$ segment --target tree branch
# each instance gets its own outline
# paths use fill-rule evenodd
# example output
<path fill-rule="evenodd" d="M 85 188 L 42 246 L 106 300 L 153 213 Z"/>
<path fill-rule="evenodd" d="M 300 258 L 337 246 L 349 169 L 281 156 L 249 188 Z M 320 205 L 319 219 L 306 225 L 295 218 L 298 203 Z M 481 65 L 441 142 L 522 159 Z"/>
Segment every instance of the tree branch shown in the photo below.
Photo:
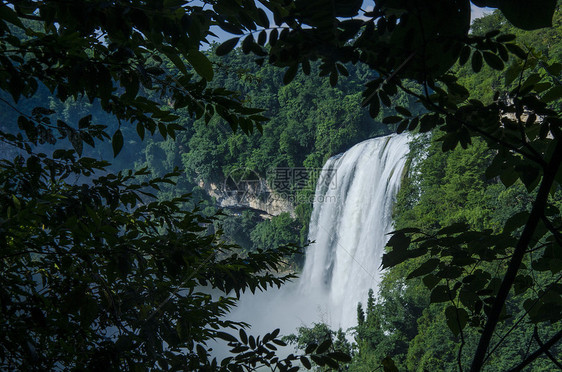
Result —
<path fill-rule="evenodd" d="M 562 363 L 561 363 L 552 355 L 548 349 L 545 349 L 544 352 L 547 357 L 559 368 L 562 370 Z M 538 334 L 538 330 L 537 326 L 535 326 L 533 335 L 538 344 L 541 348 L 545 347 Z"/>
<path fill-rule="evenodd" d="M 450 116 L 456 121 L 484 138 L 488 139 L 500 145 L 533 161 L 543 167 L 547 166 L 546 165 L 545 161 L 540 157 L 525 152 L 509 143 L 504 141 L 481 129 L 477 126 L 462 120 L 455 116 Z M 437 105 L 428 98 L 405 87 L 400 82 L 396 85 L 406 93 L 421 100 L 431 106 L 435 112 L 445 115 L 450 114 L 444 109 Z M 423 88 L 427 89 L 426 84 Z"/>
<path fill-rule="evenodd" d="M 538 296 L 530 307 L 526 309 L 525 313 L 519 317 L 519 318 L 505 334 L 501 338 L 487 355 L 484 360 L 484 362 L 488 359 L 503 342 L 519 324 L 529 313 L 534 307 L 544 296 L 548 294 L 551 289 L 562 279 L 562 275 L 557 278 L 557 280 L 551 283 L 542 294 Z"/>
<path fill-rule="evenodd" d="M 475 372 L 480 371 L 483 365 L 484 359 L 499 318 L 517 274 L 527 249 L 534 235 L 539 222 L 544 212 L 547 202 L 550 190 L 554 182 L 556 174 L 562 161 L 562 141 L 558 140 L 552 158 L 544 169 L 544 175 L 535 201 L 527 222 L 515 249 L 507 270 L 488 316 L 488 319 L 481 336 L 479 342 L 472 364 L 470 371 Z"/>
<path fill-rule="evenodd" d="M 521 370 L 532 362 L 542 354 L 546 352 L 557 342 L 562 338 L 562 329 L 552 337 L 548 342 L 544 344 L 536 351 L 527 358 L 521 363 L 508 372 L 517 372 Z"/>

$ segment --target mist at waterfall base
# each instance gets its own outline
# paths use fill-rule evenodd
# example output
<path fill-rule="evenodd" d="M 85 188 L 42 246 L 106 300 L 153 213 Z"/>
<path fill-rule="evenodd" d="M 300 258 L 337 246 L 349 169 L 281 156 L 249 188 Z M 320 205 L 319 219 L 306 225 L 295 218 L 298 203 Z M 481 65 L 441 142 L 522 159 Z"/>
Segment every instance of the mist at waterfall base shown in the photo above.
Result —
<path fill-rule="evenodd" d="M 309 240 L 314 242 L 307 247 L 303 271 L 298 279 L 281 287 L 254 294 L 247 292 L 242 295 L 238 305 L 228 316 L 231 320 L 248 322 L 251 326 L 248 333 L 257 336 L 280 328 L 283 335 L 295 333 L 297 328 L 303 326 L 312 327 L 314 323 L 327 323 L 333 331 L 341 328 L 345 330 L 357 325 L 357 305 L 360 301 L 365 305 L 370 287 L 376 292 L 381 275 L 380 264 L 385 245 L 389 238 L 388 233 L 392 231 L 392 208 L 400 183 L 408 151 L 409 135 L 403 134 L 369 139 L 354 146 L 344 153 L 330 158 L 323 167 L 316 189 L 309 229 Z"/>

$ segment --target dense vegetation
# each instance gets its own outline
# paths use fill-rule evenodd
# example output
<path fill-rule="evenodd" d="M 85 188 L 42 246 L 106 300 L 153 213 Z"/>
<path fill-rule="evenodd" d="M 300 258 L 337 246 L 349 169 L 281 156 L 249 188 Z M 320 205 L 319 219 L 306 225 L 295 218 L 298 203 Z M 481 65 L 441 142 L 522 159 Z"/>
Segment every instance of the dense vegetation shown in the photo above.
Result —
<path fill-rule="evenodd" d="M 518 213 L 531 211 L 537 192 L 529 192 L 521 180 L 507 188 L 499 177 L 490 177 L 488 171 L 495 154 L 483 140 L 476 139 L 466 148 L 458 147 L 448 152 L 442 152 L 442 132 L 436 131 L 429 135 L 418 136 L 411 144 L 409 173 L 399 193 L 395 213 L 395 225 L 397 229 L 417 227 L 431 235 L 452 224 L 462 224 L 462 230 L 487 230 L 500 233 L 509 219 Z M 391 356 L 399 370 L 454 370 L 459 368 L 459 359 L 465 366 L 477 345 L 478 328 L 468 328 L 463 335 L 452 333 L 444 315 L 451 304 L 446 301 L 432 304 L 430 298 L 434 284 L 428 288 L 429 278 L 404 280 L 421 265 L 417 259 L 388 269 L 375 300 L 372 295 L 366 301 L 366 307 L 360 309 L 359 325 L 356 330 L 357 354 L 352 365 L 354 370 L 372 370 L 387 356 Z M 540 339 L 550 339 L 560 327 L 560 320 L 535 325 L 525 317 L 529 309 L 523 304 L 532 297 L 527 295 L 510 299 L 506 306 L 510 314 L 498 331 L 506 337 L 490 355 L 486 365 L 489 370 L 503 371 L 524 360 Z M 562 13 L 556 12 L 553 23 L 555 27 L 532 32 L 524 32 L 514 27 L 497 11 L 475 21 L 472 27 L 474 34 L 483 35 L 497 29 L 509 34 L 517 34 L 517 40 L 532 48 L 534 57 L 527 61 L 535 67 L 524 78 L 532 74 L 549 75 L 544 65 L 562 60 Z M 518 84 L 504 74 L 487 66 L 478 74 L 473 74 L 469 65 L 454 68 L 459 81 L 472 92 L 472 97 L 490 103 L 496 90 L 505 95 Z M 534 263 L 535 257 L 530 257 L 525 263 L 525 272 L 515 284 L 515 292 L 520 294 L 527 285 L 535 292 L 539 292 L 556 278 Z M 472 268 L 473 275 L 482 277 L 501 270 L 504 263 L 500 260 L 483 261 Z M 533 371 L 553 370 L 554 363 L 544 355 L 531 366 Z M 550 349 L 551 354 L 559 357 L 562 352 L 562 344 Z M 559 208 L 561 199 L 558 191 L 552 202 Z M 558 312 L 557 305 L 552 304 L 553 308 L 540 310 Z M 536 281 L 533 285 L 527 280 L 532 275 Z"/>
<path fill-rule="evenodd" d="M 226 236 L 247 250 L 262 248 L 267 249 L 279 244 L 294 243 L 305 244 L 316 179 L 310 177 L 303 188 L 294 183 L 282 189 L 275 189 L 275 170 L 280 168 L 319 169 L 329 157 L 343 151 L 360 141 L 373 136 L 389 133 L 389 127 L 371 119 L 366 111 L 361 109 L 361 88 L 364 81 L 369 78 L 370 71 L 359 66 L 350 66 L 348 78 L 341 80 L 334 88 L 322 77 L 307 76 L 300 72 L 290 84 L 282 85 L 283 72 L 268 65 L 261 67 L 252 62 L 252 58 L 239 49 L 223 57 L 209 56 L 219 66 L 212 85 L 238 92 L 244 101 L 254 106 L 268 108 L 265 113 L 271 120 L 264 124 L 262 131 L 254 131 L 250 134 L 234 132 L 222 118 L 213 118 L 208 123 L 183 115 L 180 121 L 188 130 L 178 134 L 176 140 L 148 139 L 144 151 L 146 161 L 138 162 L 137 166 L 146 166 L 156 176 L 179 167 L 185 172 L 184 190 L 178 187 L 170 188 L 174 192 L 190 192 L 200 186 L 213 184 L 223 189 L 228 176 L 243 170 L 256 175 L 271 185 L 276 197 L 287 200 L 294 204 L 296 211 L 295 222 L 288 221 L 286 216 L 273 217 L 271 221 L 260 222 L 257 214 L 249 211 L 244 215 L 225 211 L 228 215 L 223 218 Z M 246 223 L 253 213 L 254 223 Z M 208 203 L 207 212 L 211 211 L 213 203 Z"/>
<path fill-rule="evenodd" d="M 355 359 L 349 360 L 350 347 L 339 333 L 318 325 L 291 339 L 318 365 L 336 368 L 339 360 L 356 369 L 461 369 L 471 363 L 472 370 L 522 368 L 531 362 L 538 370 L 556 366 L 562 306 L 559 183 L 562 152 L 559 106 L 562 65 L 558 63 L 559 15 L 555 17 L 555 27 L 526 34 L 510 26 L 498 13 L 477 23 L 469 36 L 469 1 L 378 1 L 373 10 L 361 10 L 362 1 L 259 1 L 272 13 L 274 28 L 265 12 L 250 0 L 217 0 L 210 6 L 188 2 L 5 2 L 0 5 L 0 99 L 4 105 L 0 135 L 6 157 L 0 163 L 1 304 L 0 366 L 10 369 L 205 369 L 252 370 L 261 364 L 282 370 L 311 365 L 307 356 L 276 357 L 274 344 L 283 345 L 276 330 L 256 339 L 225 316 L 236 298 L 214 298 L 200 289 L 205 285 L 225 295 L 280 285 L 292 276 L 282 274 L 288 257 L 298 257 L 299 250 L 285 243 L 305 239 L 312 189 L 290 189 L 305 201 L 296 208 L 297 222 L 285 213 L 262 223 L 252 211 L 222 216 L 198 185 L 218 184 L 242 168 L 263 177 L 273 167 L 319 167 L 330 156 L 369 136 L 406 129 L 432 134 L 414 141 L 409 178 L 400 195 L 396 213 L 397 227 L 382 262 L 388 271 L 378 294 L 370 293 L 365 306 L 358 306 Z M 549 26 L 556 0 L 502 2 L 473 0 L 474 4 L 496 6 L 514 26 L 528 30 Z M 208 339 L 226 339 L 235 355 L 219 363 L 208 353 Z M 213 25 L 238 36 L 202 53 Z M 117 157 L 112 167 L 104 158 L 108 151 Z M 238 337 L 222 331 L 226 328 L 238 329 Z M 517 33 L 524 48 L 513 43 Z"/>
<path fill-rule="evenodd" d="M 175 5 L 124 3 L 17 2 L 0 4 L 0 81 L 2 109 L 0 179 L 0 368 L 31 370 L 72 369 L 100 370 L 187 369 L 250 369 L 257 364 L 287 370 L 307 358 L 293 355 L 280 359 L 275 356 L 275 344 L 283 344 L 276 330 L 257 339 L 246 335 L 243 323 L 230 321 L 226 315 L 242 291 L 254 291 L 280 285 L 294 276 L 286 271 L 286 258 L 301 251 L 294 246 L 277 246 L 241 254 L 240 247 L 228 243 L 218 226 L 222 217 L 213 205 L 202 214 L 200 201 L 207 198 L 202 191 L 186 194 L 196 183 L 172 167 L 177 164 L 174 151 L 159 153 L 173 142 L 144 141 L 149 135 L 172 138 L 193 125 L 189 118 L 212 117 L 215 111 L 227 116 L 230 124 L 248 132 L 265 120 L 260 109 L 249 108 L 235 92 L 205 86 L 214 74 L 211 62 L 199 49 L 216 18 L 245 28 L 234 18 L 207 12 L 199 5 L 180 8 Z M 219 362 L 211 356 L 207 342 L 220 337 L 239 350 L 235 357 Z M 315 355 L 332 364 L 346 355 L 327 355 L 328 347 Z M 251 0 L 242 14 L 255 18 L 259 12 Z M 151 170 L 139 163 L 134 170 L 139 153 L 144 153 Z M 224 331 L 238 328 L 240 340 Z M 222 296 L 210 297 L 208 289 L 220 292 Z M 286 243 L 282 235 L 275 242 Z M 113 165 L 106 161 L 114 155 Z"/>
<path fill-rule="evenodd" d="M 372 290 L 364 303 L 358 305 L 358 326 L 350 330 L 355 342 L 352 349 L 353 361 L 347 368 L 354 371 L 371 371 L 378 368 L 416 371 L 433 370 L 459 370 L 461 365 L 467 365 L 477 345 L 481 319 L 471 317 L 469 322 L 473 327 L 463 331 L 455 324 L 450 323 L 451 304 L 478 301 L 470 292 L 461 292 L 457 301 L 433 300 L 432 293 L 437 281 L 428 277 L 423 280 L 417 277 L 432 271 L 430 267 L 424 268 L 422 264 L 427 257 L 421 257 L 387 269 L 382 283 L 376 294 Z M 519 213 L 530 212 L 536 197 L 536 191 L 530 191 L 521 180 L 513 180 L 507 188 L 503 176 L 490 177 L 489 169 L 494 159 L 495 151 L 489 148 L 484 140 L 473 139 L 471 145 L 465 148 L 458 146 L 447 152 L 442 151 L 444 132 L 437 130 L 419 135 L 410 143 L 409 170 L 399 193 L 394 215 L 396 229 L 418 228 L 429 234 L 435 234 L 445 227 L 457 224 L 458 231 L 483 230 L 500 233 L 510 218 Z M 519 76 L 508 69 L 507 75 L 485 64 L 479 74 L 474 74 L 470 63 L 452 68 L 459 82 L 471 91 L 471 98 L 493 103 L 496 90 L 505 97 L 520 83 L 518 79 L 536 79 L 552 74 L 544 67 L 562 60 L 562 14 L 556 11 L 553 22 L 554 27 L 532 32 L 524 32 L 514 27 L 497 11 L 475 21 L 472 26 L 472 34 L 483 36 L 496 30 L 517 36 L 517 40 L 531 49 L 530 57 L 526 61 L 532 68 Z M 529 294 L 509 299 L 506 305 L 510 314 L 499 327 L 493 351 L 487 357 L 486 370 L 499 371 L 509 370 L 530 355 L 531 351 L 556 334 L 560 327 L 560 320 L 537 324 L 527 317 L 529 312 L 528 302 L 535 300 Z M 526 287 L 542 295 L 543 288 L 558 284 L 559 277 L 536 261 L 536 256 L 525 260 L 525 269 L 515 284 L 515 294 L 523 293 Z M 496 258 L 488 261 L 484 259 L 471 267 L 471 274 L 480 280 L 493 277 L 488 273 L 501 272 L 505 262 Z M 550 350 L 550 355 L 543 355 L 532 363 L 532 371 L 549 371 L 559 365 L 562 345 L 556 344 Z M 293 337 L 302 342 L 296 346 L 304 349 L 313 334 L 317 339 L 328 331 L 317 324 L 310 328 L 301 328 Z M 543 319 L 559 313 L 560 307 L 553 302 L 541 310 Z M 557 191 L 552 200 L 554 206 L 560 209 L 561 193 Z"/>

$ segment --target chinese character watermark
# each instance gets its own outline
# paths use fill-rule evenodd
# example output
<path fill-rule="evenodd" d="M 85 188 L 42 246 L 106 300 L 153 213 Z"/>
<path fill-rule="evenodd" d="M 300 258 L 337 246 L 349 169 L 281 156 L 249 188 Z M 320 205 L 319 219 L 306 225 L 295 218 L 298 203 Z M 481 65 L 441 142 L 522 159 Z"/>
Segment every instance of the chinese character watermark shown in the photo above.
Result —
<path fill-rule="evenodd" d="M 267 175 L 268 184 L 270 188 L 279 193 L 288 194 L 293 194 L 299 191 L 315 191 L 317 183 L 331 190 L 337 188 L 337 173 L 335 168 L 316 168 L 294 167 L 277 167 L 270 170 Z"/>
<path fill-rule="evenodd" d="M 262 202 L 272 202 L 276 200 L 288 201 L 295 205 L 304 203 L 325 202 L 335 202 L 335 196 L 329 196 L 325 192 L 337 189 L 337 172 L 335 168 L 277 167 L 271 169 L 267 172 L 265 180 L 261 178 L 257 172 L 247 169 L 234 169 L 225 177 L 223 192 L 230 197 L 234 198 L 240 202 L 247 202 L 251 199 L 259 198 Z M 321 195 L 314 194 L 317 187 L 322 191 Z"/>

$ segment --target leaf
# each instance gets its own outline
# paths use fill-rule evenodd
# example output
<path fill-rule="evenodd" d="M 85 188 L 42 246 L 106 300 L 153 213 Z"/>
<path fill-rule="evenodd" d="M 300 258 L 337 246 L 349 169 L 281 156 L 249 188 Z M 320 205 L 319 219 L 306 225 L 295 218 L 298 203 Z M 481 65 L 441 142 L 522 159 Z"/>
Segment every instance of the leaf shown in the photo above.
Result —
<path fill-rule="evenodd" d="M 330 84 L 333 88 L 334 87 L 337 85 L 338 79 L 338 73 L 336 71 L 332 71 L 329 78 Z"/>
<path fill-rule="evenodd" d="M 284 341 L 277 339 L 273 339 L 272 342 L 280 346 L 285 346 L 287 345 Z"/>
<path fill-rule="evenodd" d="M 516 39 L 516 35 L 512 34 L 502 34 L 497 37 L 496 40 L 497 41 L 501 43 L 504 43 L 512 41 Z"/>
<path fill-rule="evenodd" d="M 83 151 L 83 142 L 79 132 L 73 129 L 71 130 L 69 134 L 69 139 L 73 147 L 79 156 L 81 156 Z"/>
<path fill-rule="evenodd" d="M 312 353 L 316 349 L 318 345 L 316 343 L 312 343 L 308 345 L 305 350 L 305 353 L 308 354 Z"/>
<path fill-rule="evenodd" d="M 532 1 L 526 0 L 499 0 L 499 8 L 503 14 L 515 27 L 527 30 L 532 30 L 552 26 L 552 20 L 555 9 L 556 8 L 557 0 L 536 0 Z"/>
<path fill-rule="evenodd" d="M 418 118 L 417 116 L 412 119 L 408 128 L 411 131 L 415 130 L 417 128 L 419 121 L 419 116 Z"/>
<path fill-rule="evenodd" d="M 420 132 L 427 132 L 431 130 L 440 124 L 440 120 L 439 116 L 434 114 L 429 114 L 431 115 L 425 115 L 421 118 L 420 123 Z"/>
<path fill-rule="evenodd" d="M 208 58 L 201 52 L 195 49 L 191 49 L 188 53 L 186 57 L 189 62 L 200 76 L 201 76 L 208 81 L 212 81 L 214 74 L 212 64 Z"/>
<path fill-rule="evenodd" d="M 465 232 L 469 230 L 469 226 L 465 223 L 459 222 L 461 223 L 454 223 L 439 230 L 437 234 L 442 235 L 450 235 Z"/>
<path fill-rule="evenodd" d="M 38 174 L 42 171 L 41 163 L 38 157 L 36 156 L 31 156 L 26 160 L 26 165 L 30 172 Z M 15 199 L 15 195 L 11 195 L 14 197 Z"/>
<path fill-rule="evenodd" d="M 245 352 L 249 350 L 249 347 L 247 346 L 243 346 L 239 345 L 234 347 L 230 350 L 231 353 L 238 354 Z"/>
<path fill-rule="evenodd" d="M 270 24 L 269 18 L 268 17 L 264 10 L 260 8 L 258 8 L 257 11 L 257 19 L 255 19 L 255 22 L 260 26 L 264 28 L 269 28 Z"/>
<path fill-rule="evenodd" d="M 337 361 L 334 360 L 328 357 L 325 357 L 324 360 L 325 364 L 333 369 L 338 369 L 339 365 L 338 365 Z"/>
<path fill-rule="evenodd" d="M 424 283 L 428 289 L 433 289 L 441 280 L 441 278 L 439 278 L 432 274 L 428 274 L 422 279 Z"/>
<path fill-rule="evenodd" d="M 304 60 L 303 60 L 301 64 L 302 64 L 302 70 L 305 75 L 310 75 L 311 69 L 310 62 L 306 59 Z"/>
<path fill-rule="evenodd" d="M 271 46 L 275 46 L 276 42 L 277 44 L 278 36 L 278 30 L 275 28 L 271 30 L 269 36 L 269 43 Z"/>
<path fill-rule="evenodd" d="M 10 23 L 22 29 L 25 29 L 25 27 L 22 23 L 16 12 L 12 9 L 4 4 L 0 4 L 0 19 L 5 20 Z"/>
<path fill-rule="evenodd" d="M 514 184 L 519 178 L 519 174 L 512 168 L 508 168 L 503 171 L 500 175 L 500 179 L 506 188 Z"/>
<path fill-rule="evenodd" d="M 224 42 L 219 46 L 217 48 L 214 53 L 218 56 L 223 56 L 227 54 L 235 48 L 239 41 L 239 37 L 235 37 Z"/>
<path fill-rule="evenodd" d="M 362 0 L 351 0 L 341 1 L 342 0 L 333 2 L 333 6 L 334 16 L 346 18 L 349 17 L 353 17 L 357 15 L 362 4 Z"/>
<path fill-rule="evenodd" d="M 84 117 L 79 120 L 79 128 L 82 129 L 87 128 L 91 123 L 92 116 L 91 114 Z"/>
<path fill-rule="evenodd" d="M 277 346 L 276 348 L 273 344 L 269 343 L 264 343 L 264 344 L 268 349 L 273 350 L 277 350 Z"/>
<path fill-rule="evenodd" d="M 399 371 L 394 362 L 391 358 L 387 356 L 381 362 L 381 363 L 383 366 L 383 371 L 386 372 L 399 372 Z"/>
<path fill-rule="evenodd" d="M 523 67 L 516 63 L 514 63 L 506 70 L 504 74 L 505 78 L 505 85 L 510 85 L 515 79 L 519 77 Z"/>
<path fill-rule="evenodd" d="M 245 333 L 244 329 L 240 328 L 239 333 L 240 337 L 240 341 L 241 339 L 242 343 L 247 344 L 248 342 L 248 338 L 246 332 Z"/>
<path fill-rule="evenodd" d="M 399 122 L 403 120 L 403 118 L 399 116 L 389 116 L 384 118 L 383 118 L 382 122 L 385 124 L 394 124 Z"/>
<path fill-rule="evenodd" d="M 442 147 L 442 151 L 444 152 L 448 151 L 453 150 L 455 149 L 458 143 L 458 138 L 455 133 L 449 133 L 439 139 L 443 141 Z"/>
<path fill-rule="evenodd" d="M 504 226 L 503 233 L 510 233 L 527 223 L 529 216 L 529 212 L 525 211 L 523 211 L 515 214 L 510 217 L 506 222 Z"/>
<path fill-rule="evenodd" d="M 94 140 L 90 134 L 86 132 L 80 132 L 80 136 L 81 140 L 89 145 L 89 146 L 94 147 L 95 147 L 95 143 Z"/>
<path fill-rule="evenodd" d="M 392 236 L 387 244 L 387 246 L 394 248 L 383 255 L 382 262 L 382 267 L 387 268 L 392 267 L 402 262 L 408 258 L 408 254 L 407 249 L 410 243 L 410 238 L 405 235 L 406 234 L 399 232 L 395 232 Z"/>
<path fill-rule="evenodd" d="M 550 65 L 546 65 L 545 68 L 551 75 L 559 75 L 562 71 L 562 64 L 557 62 Z"/>
<path fill-rule="evenodd" d="M 481 70 L 483 62 L 482 58 L 482 54 L 478 51 L 475 51 L 472 56 L 472 58 L 471 62 L 473 71 L 477 73 Z"/>
<path fill-rule="evenodd" d="M 500 30 L 495 29 L 486 33 L 484 37 L 487 38 L 492 38 L 500 34 Z"/>
<path fill-rule="evenodd" d="M 410 111 L 406 108 L 401 106 L 395 106 L 395 110 L 400 114 L 404 116 L 411 117 L 412 115 Z"/>
<path fill-rule="evenodd" d="M 503 70 L 504 66 L 504 64 L 500 57 L 490 52 L 486 51 L 483 54 L 484 59 L 488 65 L 494 69 L 499 70 Z"/>
<path fill-rule="evenodd" d="M 376 97 L 372 100 L 371 100 L 369 108 L 369 114 L 372 118 L 376 118 L 379 115 L 380 111 L 380 101 Z"/>
<path fill-rule="evenodd" d="M 294 78 L 296 75 L 298 68 L 298 64 L 294 64 L 290 66 L 289 67 L 286 71 L 283 78 L 283 83 L 286 85 L 290 83 Z"/>
<path fill-rule="evenodd" d="M 216 337 L 217 337 L 226 341 L 232 342 L 236 342 L 238 341 L 236 337 L 227 333 L 221 331 L 217 331 L 219 332 L 216 332 Z"/>
<path fill-rule="evenodd" d="M 461 303 L 465 306 L 472 308 L 474 308 L 478 302 L 479 298 L 474 289 L 469 286 L 463 286 L 459 294 L 459 299 Z"/>
<path fill-rule="evenodd" d="M 532 287 L 534 283 L 534 281 L 532 277 L 528 275 L 518 275 L 515 280 L 514 283 L 514 291 L 516 295 L 518 295 L 524 292 L 528 289 Z"/>
<path fill-rule="evenodd" d="M 328 338 L 320 344 L 316 350 L 317 355 L 318 354 L 321 354 L 325 352 L 329 349 L 332 344 L 332 342 L 331 338 Z"/>
<path fill-rule="evenodd" d="M 325 365 L 324 358 L 322 356 L 316 355 L 311 355 L 310 357 L 317 365 L 321 366 Z"/>
<path fill-rule="evenodd" d="M 401 121 L 396 130 L 396 131 L 398 134 L 403 133 L 407 128 L 408 130 L 408 124 L 409 126 L 410 122 L 408 119 L 405 119 Z"/>
<path fill-rule="evenodd" d="M 196 350 L 199 357 L 203 360 L 207 358 L 207 352 L 204 347 L 200 344 L 197 344 L 196 346 Z"/>
<path fill-rule="evenodd" d="M 450 300 L 449 295 L 449 288 L 445 285 L 439 285 L 432 290 L 430 297 L 430 302 L 433 303 L 438 303 L 445 302 Z"/>
<path fill-rule="evenodd" d="M 346 77 L 349 76 L 349 73 L 346 67 L 343 65 L 339 63 L 336 64 L 337 69 L 341 75 L 346 76 Z"/>
<path fill-rule="evenodd" d="M 221 365 L 222 367 L 226 367 L 230 362 L 233 358 L 234 357 L 228 357 L 226 358 L 221 361 Z"/>
<path fill-rule="evenodd" d="M 258 44 L 262 46 L 264 46 L 267 40 L 267 34 L 265 30 L 263 30 L 259 33 L 258 40 Z"/>
<path fill-rule="evenodd" d="M 168 134 L 168 132 L 167 128 L 165 124 L 161 122 L 158 123 L 158 128 L 159 132 L 164 139 L 166 139 Z"/>
<path fill-rule="evenodd" d="M 114 134 L 112 138 L 112 145 L 114 156 L 115 157 L 119 154 L 123 146 L 123 137 L 122 133 L 120 129 L 118 129 Z"/>
<path fill-rule="evenodd" d="M 469 59 L 471 50 L 470 46 L 466 45 L 461 49 L 461 51 L 459 57 L 459 63 L 461 66 L 465 64 L 468 60 Z"/>
<path fill-rule="evenodd" d="M 137 123 L 136 128 L 138 134 L 142 141 L 143 139 L 144 141 L 145 130 L 144 126 L 141 122 Z"/>
<path fill-rule="evenodd" d="M 309 359 L 304 356 L 302 356 L 301 355 L 300 360 L 303 366 L 307 369 L 311 369 L 312 366 L 309 360 Z"/>
<path fill-rule="evenodd" d="M 391 101 L 387 94 L 383 91 L 381 89 L 378 93 L 379 97 L 381 101 L 385 106 L 390 107 L 391 105 Z"/>
<path fill-rule="evenodd" d="M 407 277 L 407 279 L 409 279 L 427 274 L 431 272 L 439 265 L 440 261 L 439 259 L 435 258 L 431 258 L 425 262 L 419 267 L 410 273 Z"/>
<path fill-rule="evenodd" d="M 511 44 L 505 44 L 505 45 L 509 51 L 521 59 L 525 59 L 527 55 L 527 54 L 522 48 L 515 44 L 513 44 L 509 43 Z"/>
<path fill-rule="evenodd" d="M 351 362 L 352 359 L 351 356 L 346 353 L 339 351 L 334 352 L 328 353 L 328 357 L 329 357 L 337 361 L 346 363 Z"/>
<path fill-rule="evenodd" d="M 186 75 L 188 74 L 185 65 L 179 56 L 174 49 L 170 47 L 171 48 L 164 48 L 163 51 L 166 56 L 171 62 L 179 69 L 182 74 Z M 138 90 L 138 84 L 136 88 L 135 86 L 135 90 Z"/>
<path fill-rule="evenodd" d="M 496 46 L 498 50 L 497 51 L 498 54 L 502 61 L 507 62 L 509 59 L 509 54 L 507 49 L 504 45 L 500 44 L 497 44 Z"/>
<path fill-rule="evenodd" d="M 252 34 L 251 33 L 243 40 L 242 45 L 242 49 L 243 53 L 248 54 L 252 49 L 252 47 L 254 43 L 254 39 Z"/>
<path fill-rule="evenodd" d="M 458 336 L 465 327 L 467 323 L 468 319 L 468 314 L 465 309 L 461 308 L 457 308 L 453 306 L 446 307 L 445 313 L 447 324 L 449 328 L 455 336 Z"/>
<path fill-rule="evenodd" d="M 557 100 L 561 98 L 562 98 L 562 85 L 556 85 L 545 93 L 542 97 L 542 101 L 547 103 L 553 101 Z"/>

